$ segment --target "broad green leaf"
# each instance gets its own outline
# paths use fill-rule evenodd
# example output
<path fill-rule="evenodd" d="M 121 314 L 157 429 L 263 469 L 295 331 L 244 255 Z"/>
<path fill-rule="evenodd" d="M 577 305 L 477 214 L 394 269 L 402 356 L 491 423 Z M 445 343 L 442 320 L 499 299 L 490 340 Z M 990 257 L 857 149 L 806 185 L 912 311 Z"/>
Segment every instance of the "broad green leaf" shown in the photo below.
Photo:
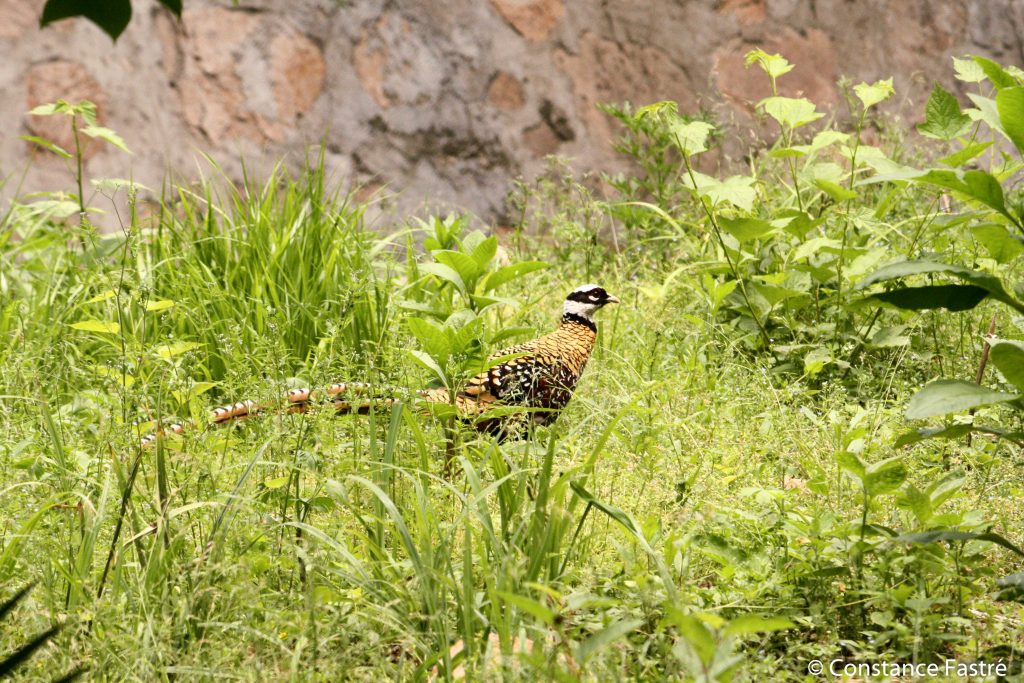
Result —
<path fill-rule="evenodd" d="M 450 335 L 450 345 L 451 353 L 456 354 L 469 352 L 472 347 L 478 346 L 484 319 L 477 317 L 461 327 L 455 333 Z"/>
<path fill-rule="evenodd" d="M 961 81 L 971 83 L 978 83 L 985 80 L 985 73 L 975 60 L 952 57 L 953 61 L 956 78 Z"/>
<path fill-rule="evenodd" d="M 970 124 L 970 118 L 962 113 L 956 97 L 943 88 L 939 83 L 935 82 L 932 92 L 927 102 L 925 111 L 926 120 L 917 126 L 918 132 L 926 136 L 943 140 L 951 140 L 963 133 Z"/>
<path fill-rule="evenodd" d="M 147 302 L 145 308 L 147 312 L 157 312 L 171 308 L 175 306 L 176 302 L 172 300 L 166 300 L 162 299 Z"/>
<path fill-rule="evenodd" d="M 769 54 L 758 48 L 757 48 L 748 52 L 745 56 L 745 64 L 747 68 L 753 64 L 758 64 L 766 74 L 768 74 L 773 80 L 791 71 L 795 67 L 789 61 L 779 54 Z"/>
<path fill-rule="evenodd" d="M 938 160 L 942 164 L 956 168 L 960 167 L 979 156 L 992 145 L 992 141 L 972 141 L 964 144 L 963 148 L 958 151 Z"/>
<path fill-rule="evenodd" d="M 115 369 L 104 366 L 96 366 L 95 369 L 96 373 L 102 376 L 111 377 L 124 386 L 129 387 L 134 385 L 135 379 L 133 375 L 119 371 Z"/>
<path fill-rule="evenodd" d="M 907 476 L 907 469 L 900 457 L 894 457 L 871 465 L 866 469 L 865 484 L 869 496 L 885 495 L 898 489 L 904 482 Z"/>
<path fill-rule="evenodd" d="M 126 152 L 132 153 L 123 139 L 111 129 L 93 125 L 82 127 L 81 132 L 85 135 L 97 139 L 101 139 Z"/>
<path fill-rule="evenodd" d="M 677 620 L 676 625 L 680 633 L 693 650 L 705 667 L 710 664 L 714 656 L 716 647 L 714 637 L 709 628 L 699 619 L 692 615 L 685 615 Z"/>
<path fill-rule="evenodd" d="M 885 80 L 879 80 L 872 84 L 861 83 L 853 87 L 856 95 L 861 101 L 865 110 L 884 101 L 894 94 L 893 79 L 890 78 Z"/>
<path fill-rule="evenodd" d="M 929 173 L 930 171 L 907 167 L 901 167 L 897 170 L 886 173 L 881 173 L 856 181 L 855 186 L 883 183 L 888 182 L 898 183 L 901 182 L 910 182 L 915 181 Z M 954 173 L 952 170 L 948 173 Z"/>
<path fill-rule="evenodd" d="M 448 380 L 444 372 L 437 362 L 426 353 L 418 350 L 413 350 L 405 349 L 406 353 L 420 365 L 434 374 L 442 384 L 447 384 Z"/>
<path fill-rule="evenodd" d="M 902 325 L 895 325 L 882 328 L 875 333 L 869 341 L 868 346 L 872 348 L 889 348 L 907 346 L 911 343 L 910 337 L 904 334 L 906 327 Z"/>
<path fill-rule="evenodd" d="M 28 135 L 21 135 L 20 139 L 36 144 L 61 157 L 67 159 L 71 159 L 72 155 L 56 144 L 41 137 Z"/>
<path fill-rule="evenodd" d="M 945 531 L 937 530 L 899 535 L 893 540 L 924 545 L 941 541 L 982 541 L 997 544 L 1014 552 L 1019 555 L 1024 556 L 1024 551 L 1002 536 L 992 532 Z"/>
<path fill-rule="evenodd" d="M 615 621 L 603 629 L 591 635 L 580 643 L 577 652 L 577 661 L 584 665 L 589 658 L 609 645 L 644 624 L 642 619 Z"/>
<path fill-rule="evenodd" d="M 269 490 L 273 490 L 282 488 L 290 482 L 290 477 L 288 475 L 279 477 L 266 479 L 263 483 L 264 487 Z"/>
<path fill-rule="evenodd" d="M 971 232 L 974 238 L 982 244 L 992 259 L 1001 264 L 1009 263 L 1019 257 L 1024 251 L 1024 240 L 1011 233 L 1005 226 L 994 224 L 983 224 L 971 227 Z"/>
<path fill-rule="evenodd" d="M 1011 76 L 997 63 L 987 58 L 979 56 L 972 56 L 973 60 L 977 63 L 991 83 L 999 90 L 1017 85 L 1015 79 Z"/>
<path fill-rule="evenodd" d="M 1003 375 L 1007 381 L 1024 394 L 1024 342 L 1009 340 L 1004 340 L 993 344 L 990 350 L 990 357 L 993 363 Z"/>
<path fill-rule="evenodd" d="M 844 276 L 852 282 L 860 280 L 870 272 L 878 268 L 879 264 L 891 257 L 891 249 L 887 248 L 873 248 L 857 256 L 853 260 L 848 267 L 844 269 Z"/>
<path fill-rule="evenodd" d="M 525 596 L 505 591 L 497 591 L 497 595 L 507 604 L 515 607 L 522 612 L 530 615 L 548 626 L 554 623 L 555 613 L 549 608 L 537 601 Z"/>
<path fill-rule="evenodd" d="M 786 220 L 785 227 L 786 232 L 791 234 L 803 240 L 809 232 L 823 223 L 826 220 L 824 216 L 813 218 L 805 212 L 794 210 L 784 210 L 777 213 L 780 220 Z"/>
<path fill-rule="evenodd" d="M 798 297 L 803 297 L 810 296 L 810 292 L 806 290 L 797 289 L 758 282 L 752 282 L 751 289 L 764 297 L 770 306 L 774 306 L 781 301 Z M 828 355 L 826 362 L 831 359 L 831 355 Z"/>
<path fill-rule="evenodd" d="M 471 250 L 470 256 L 474 259 L 481 270 L 485 270 L 497 253 L 498 243 L 497 237 L 492 235 L 483 240 Z"/>
<path fill-rule="evenodd" d="M 187 394 L 190 396 L 198 396 L 209 391 L 216 386 L 216 383 L 203 381 L 194 383 L 189 389 Z"/>
<path fill-rule="evenodd" d="M 444 312 L 436 306 L 425 303 L 402 299 L 395 299 L 396 305 L 403 309 L 415 311 L 433 316 L 440 317 Z"/>
<path fill-rule="evenodd" d="M 931 285 L 916 287 L 905 287 L 875 294 L 862 300 L 866 302 L 879 302 L 891 305 L 904 310 L 925 310 L 943 308 L 954 312 L 974 309 L 989 293 L 986 289 L 972 285 Z"/>
<path fill-rule="evenodd" d="M 450 313 L 443 323 L 443 327 L 446 333 L 452 333 L 472 323 L 480 324 L 478 316 L 474 311 L 464 308 L 458 308 Z"/>
<path fill-rule="evenodd" d="M 457 271 L 450 266 L 440 263 L 427 263 L 419 266 L 420 271 L 436 276 L 454 285 L 461 293 L 466 294 L 467 292 L 465 283 Z"/>
<path fill-rule="evenodd" d="M 814 103 L 804 98 L 793 98 L 774 96 L 763 99 L 759 104 L 767 114 L 777 121 L 780 125 L 790 128 L 796 128 L 810 123 L 823 117 L 823 113 L 817 112 Z"/>
<path fill-rule="evenodd" d="M 924 427 L 902 434 L 894 443 L 895 447 L 900 447 L 913 444 L 921 441 L 935 438 L 942 439 L 959 439 L 971 433 L 980 433 L 1024 444 L 1024 433 L 977 425 L 961 424 L 955 424 L 945 427 Z"/>
<path fill-rule="evenodd" d="M 835 182 L 820 178 L 818 178 L 813 181 L 816 186 L 823 191 L 834 201 L 838 203 L 854 199 L 858 196 L 857 192 L 853 190 L 845 188 Z"/>
<path fill-rule="evenodd" d="M 493 296 L 478 294 L 471 294 L 470 298 L 477 310 L 482 311 L 494 306 L 507 306 L 515 308 L 520 304 L 515 298 Z"/>
<path fill-rule="evenodd" d="M 1024 86 L 1005 87 L 997 93 L 996 104 L 1003 130 L 1007 136 L 1013 143 L 1017 149 L 1018 153 L 1024 155 Z"/>
<path fill-rule="evenodd" d="M 482 291 L 487 292 L 491 291 L 504 284 L 532 272 L 549 267 L 549 264 L 539 261 L 525 261 L 501 267 L 487 275 L 482 284 Z"/>
<path fill-rule="evenodd" d="M 920 390 L 910 399 L 906 411 L 907 419 L 921 419 L 962 412 L 975 408 L 1015 400 L 1020 397 L 1010 394 L 991 390 L 963 380 L 935 380 Z"/>
<path fill-rule="evenodd" d="M 70 327 L 79 330 L 95 332 L 110 333 L 116 334 L 120 332 L 120 325 L 115 322 L 110 322 L 98 320 L 87 320 L 71 324 Z"/>
<path fill-rule="evenodd" d="M 411 317 L 406 320 L 407 325 L 412 333 L 426 352 L 441 365 L 445 364 L 452 351 L 448 334 L 432 322 L 424 318 L 416 317 Z"/>
<path fill-rule="evenodd" d="M 464 253 L 471 255 L 474 250 L 484 242 L 488 237 L 480 230 L 473 230 L 460 240 L 459 249 Z"/>
<path fill-rule="evenodd" d="M 665 117 L 678 116 L 678 102 L 665 100 L 653 103 L 639 108 L 633 116 L 634 120 L 639 121 L 646 119 L 662 119 Z"/>
<path fill-rule="evenodd" d="M 925 261 L 904 261 L 884 266 L 859 282 L 857 287 L 862 288 L 875 282 L 884 281 L 915 274 L 932 273 L 948 273 L 970 284 L 986 289 L 992 298 L 1007 304 L 1024 314 L 1024 305 L 1011 296 L 1006 290 L 1002 283 L 996 276 L 964 267 Z"/>
<path fill-rule="evenodd" d="M 839 240 L 823 237 L 817 237 L 806 241 L 794 250 L 791 256 L 792 261 L 799 261 L 803 259 L 808 258 L 830 249 L 840 249 L 842 244 Z"/>
<path fill-rule="evenodd" d="M 994 209 L 1003 215 L 1012 218 L 1006 208 L 1002 188 L 998 180 L 988 172 L 980 170 L 969 170 L 963 173 L 963 179 L 967 189 L 961 191 L 969 196 Z"/>
<path fill-rule="evenodd" d="M 84 123 L 89 126 L 97 126 L 97 109 L 95 103 L 88 100 L 81 100 L 73 104 L 69 105 L 71 111 L 81 117 Z"/>
<path fill-rule="evenodd" d="M 712 125 L 703 121 L 693 121 L 687 122 L 679 119 L 670 126 L 670 131 L 677 146 L 684 155 L 690 156 L 707 151 L 707 138 L 714 129 Z"/>
<path fill-rule="evenodd" d="M 858 286 L 862 288 L 874 283 L 920 274 L 942 272 L 950 273 L 962 267 L 928 261 L 920 260 L 918 261 L 900 261 L 888 264 L 873 273 L 862 281 Z"/>
<path fill-rule="evenodd" d="M 936 509 L 959 492 L 963 487 L 967 481 L 966 476 L 961 472 L 957 471 L 953 471 L 946 474 L 928 486 L 926 492 L 929 496 L 933 508 Z"/>
<path fill-rule="evenodd" d="M 827 364 L 831 363 L 834 359 L 830 351 L 824 347 L 816 347 L 808 352 L 803 359 L 803 366 L 805 374 L 812 377 L 821 372 Z"/>
<path fill-rule="evenodd" d="M 115 290 L 106 290 L 85 301 L 85 303 L 96 303 L 111 299 L 115 296 Z"/>
<path fill-rule="evenodd" d="M 99 2 L 92 0 L 47 0 L 46 4 L 43 9 L 40 25 L 44 27 L 56 21 L 72 17 L 81 16 L 90 20 L 110 36 L 111 40 L 116 40 L 128 25 L 132 15 L 132 9 L 130 0 L 106 0 Z"/>
<path fill-rule="evenodd" d="M 155 346 L 155 352 L 161 357 L 167 359 L 177 356 L 200 347 L 201 345 L 195 342 L 178 342 L 170 344 Z"/>
<path fill-rule="evenodd" d="M 722 182 L 710 176 L 694 171 L 693 175 L 696 182 L 696 191 L 700 195 L 708 198 L 713 206 L 726 202 L 746 211 L 752 210 L 754 201 L 756 197 L 756 190 L 753 186 L 755 178 L 747 176 L 731 176 Z M 690 185 L 690 178 L 684 175 L 684 182 Z"/>
<path fill-rule="evenodd" d="M 988 125 L 991 129 L 1002 132 L 1002 125 L 999 117 L 997 104 L 995 100 L 975 93 L 968 93 L 967 97 L 971 100 L 976 108 L 966 110 L 965 114 L 969 116 L 972 121 L 978 121 L 983 122 Z"/>
<path fill-rule="evenodd" d="M 748 635 L 771 632 L 796 628 L 796 624 L 788 619 L 781 617 L 768 617 L 751 614 L 745 614 L 730 621 L 723 630 L 724 635 L 744 636 Z"/>
<path fill-rule="evenodd" d="M 39 105 L 30 110 L 27 114 L 34 116 L 51 116 L 60 113 L 64 113 L 67 109 L 67 103 L 63 100 L 59 100 L 58 102 L 52 103 L 47 103 Z"/>
<path fill-rule="evenodd" d="M 867 470 L 865 465 L 856 454 L 848 451 L 841 451 L 836 454 L 836 459 L 841 469 L 849 473 L 863 483 L 865 479 Z"/>
<path fill-rule="evenodd" d="M 931 500 L 929 496 L 915 487 L 913 484 L 908 484 L 904 491 L 900 502 L 911 510 L 921 525 L 927 524 L 933 515 L 933 509 Z"/>
<path fill-rule="evenodd" d="M 458 274 L 460 280 L 468 290 L 482 274 L 483 269 L 472 256 L 457 251 L 443 250 L 437 250 L 431 253 L 436 261 L 441 264 L 450 268 Z"/>
<path fill-rule="evenodd" d="M 777 228 L 767 221 L 761 219 L 751 218 L 735 218 L 719 217 L 718 220 L 721 226 L 741 243 L 760 238 L 773 233 Z"/>
<path fill-rule="evenodd" d="M 712 308 L 718 309 L 725 298 L 735 290 L 738 284 L 738 280 L 730 280 L 720 283 L 716 282 L 710 274 L 706 273 L 703 283 L 706 290 L 711 298 Z"/>
<path fill-rule="evenodd" d="M 796 145 L 791 148 L 793 151 L 809 155 L 834 144 L 846 142 L 849 138 L 849 134 L 829 129 L 826 129 L 816 134 L 809 145 Z"/>
<path fill-rule="evenodd" d="M 802 175 L 812 180 L 826 180 L 835 183 L 842 182 L 848 173 L 837 163 L 830 161 L 822 161 L 808 164 L 802 171 Z"/>

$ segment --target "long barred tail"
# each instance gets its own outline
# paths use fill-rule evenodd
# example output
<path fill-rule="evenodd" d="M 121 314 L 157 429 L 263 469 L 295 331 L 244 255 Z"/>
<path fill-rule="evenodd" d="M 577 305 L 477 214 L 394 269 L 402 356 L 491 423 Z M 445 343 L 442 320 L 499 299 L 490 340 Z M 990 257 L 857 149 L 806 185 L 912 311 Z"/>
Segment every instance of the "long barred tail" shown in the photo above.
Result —
<path fill-rule="evenodd" d="M 372 411 L 388 407 L 402 400 L 402 396 L 417 397 L 432 401 L 447 402 L 447 393 L 440 395 L 443 390 L 421 390 L 413 392 L 406 389 L 393 389 L 390 396 L 369 396 L 373 387 L 366 382 L 332 383 L 323 394 L 304 387 L 291 390 L 284 396 L 284 402 L 259 402 L 248 400 L 215 408 L 210 412 L 210 423 L 220 425 L 243 420 L 270 410 L 289 414 L 307 412 L 317 405 L 331 405 L 337 415 L 354 414 L 367 414 Z M 147 447 L 155 443 L 164 434 L 182 434 L 192 426 L 176 422 L 158 427 L 152 432 L 142 437 L 141 442 L 142 447 Z M 353 400 L 352 396 L 362 396 L 365 398 Z"/>

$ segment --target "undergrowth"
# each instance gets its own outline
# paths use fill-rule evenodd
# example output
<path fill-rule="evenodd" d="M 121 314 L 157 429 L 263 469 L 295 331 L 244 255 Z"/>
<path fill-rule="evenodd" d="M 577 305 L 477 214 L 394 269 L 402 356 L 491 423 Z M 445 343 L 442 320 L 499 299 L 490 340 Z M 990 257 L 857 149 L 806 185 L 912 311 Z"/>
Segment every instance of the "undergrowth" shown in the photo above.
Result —
<path fill-rule="evenodd" d="M 806 680 L 809 661 L 1001 661 L 1018 677 L 1021 658 L 1021 425 L 1019 357 L 1020 167 L 1020 72 L 982 61 L 957 60 L 957 73 L 980 88 L 966 114 L 937 87 L 921 132 L 936 139 L 945 169 L 915 169 L 905 149 L 868 146 L 861 137 L 892 88 L 887 81 L 853 87 L 853 130 L 822 123 L 813 103 L 772 95 L 760 107 L 780 127 L 777 143 L 751 152 L 751 174 L 717 178 L 697 170 L 694 159 L 725 134 L 704 117 L 680 115 L 673 103 L 607 110 L 626 126 L 620 150 L 641 161 L 635 177 L 609 180 L 617 196 L 601 200 L 566 167 L 514 189 L 521 225 L 500 241 L 468 216 L 412 220 L 382 234 L 366 228 L 362 204 L 331 189 L 319 159 L 298 174 L 166 186 L 154 210 L 142 211 L 132 182 L 86 180 L 76 152 L 47 148 L 68 158 L 72 190 L 16 202 L 0 224 L 0 573 L 10 612 L 0 636 L 3 653 L 48 634 L 16 674 L 30 680 L 85 669 L 100 680 L 241 679 Z M 244 397 L 268 399 L 294 387 L 363 380 L 384 387 L 459 386 L 491 352 L 555 326 L 565 294 L 587 281 L 597 281 L 624 304 L 600 312 L 598 346 L 572 402 L 554 425 L 508 443 L 462 429 L 444 409 L 427 413 L 411 401 L 364 416 L 272 415 L 223 429 L 203 428 L 210 406 Z M 86 104 L 61 103 L 35 113 L 66 116 L 74 131 L 123 145 Z M 141 449 L 141 435 L 177 419 L 201 425 Z M 789 63 L 756 50 L 749 58 L 776 85 Z M 982 337 L 995 315 L 1002 340 Z M 986 171 L 967 166 L 990 154 Z"/>

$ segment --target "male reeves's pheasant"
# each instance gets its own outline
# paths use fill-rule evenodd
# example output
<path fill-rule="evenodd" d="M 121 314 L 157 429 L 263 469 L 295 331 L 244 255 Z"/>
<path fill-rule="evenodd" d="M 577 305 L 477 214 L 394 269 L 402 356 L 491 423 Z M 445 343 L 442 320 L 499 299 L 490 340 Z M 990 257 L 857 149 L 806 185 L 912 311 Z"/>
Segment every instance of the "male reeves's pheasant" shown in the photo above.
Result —
<path fill-rule="evenodd" d="M 526 425 L 523 412 L 536 424 L 551 424 L 568 402 L 588 360 L 596 338 L 597 329 L 593 314 L 608 303 L 620 302 L 598 285 L 588 284 L 579 287 L 569 294 L 564 303 L 561 323 L 555 331 L 525 343 L 506 348 L 492 355 L 491 360 L 511 356 L 468 380 L 453 400 L 448 390 L 441 388 L 418 391 L 419 397 L 427 402 L 453 404 L 462 420 L 472 423 L 477 429 L 505 438 L 515 438 L 524 435 Z M 369 385 L 358 383 L 340 383 L 330 386 L 326 393 L 338 414 L 367 413 L 374 407 L 396 403 L 398 398 L 370 398 L 353 400 L 350 395 L 368 392 Z M 214 409 L 211 422 L 219 424 L 252 416 L 267 406 L 252 401 L 246 401 Z M 294 389 L 286 396 L 289 412 L 305 412 L 316 399 L 315 393 L 308 389 Z M 518 407 L 527 409 L 518 415 L 503 413 L 491 419 L 487 415 L 497 407 Z M 174 423 L 165 430 L 177 433 L 184 431 L 184 425 Z M 144 445 L 154 441 L 157 437 L 153 433 L 144 439 Z"/>

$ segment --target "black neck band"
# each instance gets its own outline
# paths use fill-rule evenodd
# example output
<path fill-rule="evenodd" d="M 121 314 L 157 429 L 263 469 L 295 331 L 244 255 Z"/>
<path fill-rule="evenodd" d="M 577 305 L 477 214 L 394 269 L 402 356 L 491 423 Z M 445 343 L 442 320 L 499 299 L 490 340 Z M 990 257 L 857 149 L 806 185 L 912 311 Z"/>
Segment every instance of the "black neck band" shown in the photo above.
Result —
<path fill-rule="evenodd" d="M 564 313 L 562 320 L 563 323 L 573 323 L 583 325 L 596 333 L 597 329 L 596 325 L 594 321 L 583 316 L 573 313 Z"/>

